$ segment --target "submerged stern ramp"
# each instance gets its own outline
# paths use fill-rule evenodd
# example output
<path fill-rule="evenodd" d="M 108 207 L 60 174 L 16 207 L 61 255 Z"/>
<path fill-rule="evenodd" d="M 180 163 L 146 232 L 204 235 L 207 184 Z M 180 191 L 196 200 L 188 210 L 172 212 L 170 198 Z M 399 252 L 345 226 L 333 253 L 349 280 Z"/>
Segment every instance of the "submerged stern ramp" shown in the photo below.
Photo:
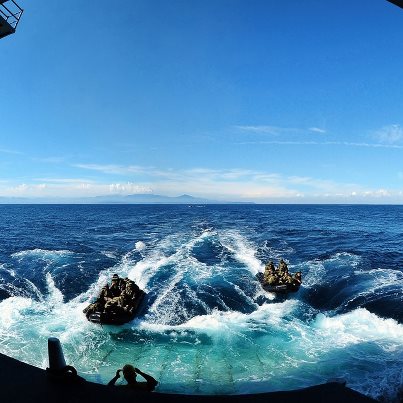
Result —
<path fill-rule="evenodd" d="M 15 33 L 16 30 L 21 17 L 23 13 L 23 9 L 13 0 L 0 0 L 0 39 L 9 35 Z"/>
<path fill-rule="evenodd" d="M 48 348 L 49 368 L 45 371 L 6 356 L 0 353 L 0 387 L 2 399 L 9 403 L 24 403 L 28 401 L 32 403 L 81 403 L 108 403 L 116 401 L 122 403 L 135 401 L 139 403 L 170 403 L 174 401 L 178 403 L 303 403 L 308 402 L 313 403 L 377 403 L 371 398 L 345 387 L 345 383 L 331 382 L 298 390 L 244 395 L 186 395 L 161 393 L 135 392 L 129 389 L 98 384 L 86 381 L 78 376 L 74 368 L 66 365 L 60 341 L 56 338 L 50 337 L 48 341 Z M 72 369 L 74 373 L 67 373 Z"/>

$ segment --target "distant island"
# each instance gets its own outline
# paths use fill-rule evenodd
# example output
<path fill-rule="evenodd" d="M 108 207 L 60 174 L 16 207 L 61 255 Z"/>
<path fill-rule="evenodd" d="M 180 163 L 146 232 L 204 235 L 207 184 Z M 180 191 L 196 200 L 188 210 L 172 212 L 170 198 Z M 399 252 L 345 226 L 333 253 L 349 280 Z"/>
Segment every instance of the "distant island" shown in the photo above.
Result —
<path fill-rule="evenodd" d="M 221 201 L 195 197 L 185 194 L 180 196 L 174 197 L 152 194 L 139 194 L 123 195 L 116 194 L 112 195 L 108 195 L 89 197 L 35 197 L 0 197 L 0 204 L 189 204 L 193 205 L 200 204 L 255 204 L 251 202 L 239 202 Z"/>

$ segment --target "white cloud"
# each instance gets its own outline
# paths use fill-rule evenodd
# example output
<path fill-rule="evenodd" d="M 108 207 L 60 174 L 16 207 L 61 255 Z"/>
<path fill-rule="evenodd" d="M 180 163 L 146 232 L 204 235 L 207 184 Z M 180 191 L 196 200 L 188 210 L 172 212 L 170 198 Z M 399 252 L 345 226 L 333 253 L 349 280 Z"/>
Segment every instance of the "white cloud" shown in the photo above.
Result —
<path fill-rule="evenodd" d="M 355 147 L 379 148 L 387 148 L 402 149 L 403 147 L 403 146 L 393 144 L 389 144 L 369 143 L 363 143 L 343 142 L 328 142 L 323 144 L 332 145 L 341 145 Z"/>
<path fill-rule="evenodd" d="M 284 134 L 289 133 L 295 133 L 303 131 L 303 130 L 296 128 L 279 127 L 275 126 L 265 125 L 253 125 L 245 126 L 240 125 L 236 126 L 233 126 L 237 129 L 244 132 L 250 132 L 258 134 L 264 134 L 275 135 L 275 136 Z"/>
<path fill-rule="evenodd" d="M 276 136 L 288 134 L 308 134 L 311 132 L 323 134 L 326 133 L 326 130 L 316 127 L 309 127 L 308 129 L 304 128 L 286 127 L 282 127 L 267 125 L 239 125 L 235 127 L 234 125 L 235 129 L 245 132 L 260 134 L 266 134 Z"/>
<path fill-rule="evenodd" d="M 320 133 L 321 134 L 325 134 L 326 132 L 326 130 L 316 127 L 310 127 L 308 130 L 312 132 Z"/>
<path fill-rule="evenodd" d="M 66 157 L 46 157 L 42 158 L 36 157 L 32 159 L 35 161 L 47 163 L 56 164 L 64 162 L 66 159 Z"/>
<path fill-rule="evenodd" d="M 0 146 L 0 153 L 12 154 L 17 155 L 22 155 L 25 154 L 19 151 L 12 150 L 4 148 L 1 148 Z"/>
<path fill-rule="evenodd" d="M 79 183 L 77 184 L 86 183 L 90 183 L 94 182 L 91 180 L 80 178 L 37 178 L 36 177 L 35 182 L 42 182 L 56 184 L 72 184 Z"/>
<path fill-rule="evenodd" d="M 400 142 L 403 138 L 403 129 L 400 125 L 396 124 L 392 124 L 392 125 L 385 126 L 380 129 L 374 133 L 375 138 L 379 140 L 381 142 L 387 144 L 394 144 Z"/>
<path fill-rule="evenodd" d="M 142 186 L 132 183 L 128 182 L 128 183 L 121 184 L 123 183 L 118 183 L 110 184 L 109 187 L 109 192 L 113 194 L 139 194 L 152 193 L 152 189 L 151 188 L 146 186 Z"/>
<path fill-rule="evenodd" d="M 17 185 L 14 189 L 17 194 L 26 192 L 29 187 L 28 185 L 23 183 L 24 184 Z"/>
<path fill-rule="evenodd" d="M 75 182 L 71 180 L 66 180 L 66 182 L 61 181 L 58 183 L 20 184 L 13 186 L 0 186 L 0 196 L 15 197 L 89 197 L 112 194 L 129 194 L 152 193 L 152 189 L 148 186 L 127 182 L 129 183 L 115 183 L 109 184 L 90 182 Z"/>
<path fill-rule="evenodd" d="M 399 149 L 403 149 L 403 145 L 393 144 L 369 143 L 358 143 L 342 141 L 329 141 L 325 142 L 311 141 L 244 141 L 237 144 L 244 145 L 292 145 L 296 146 L 303 145 L 332 146 L 358 147 L 371 148 L 378 148 Z"/>
<path fill-rule="evenodd" d="M 139 174 L 146 173 L 153 168 L 141 167 L 132 165 L 128 166 L 124 166 L 111 164 L 104 164 L 106 165 L 98 164 L 73 164 L 74 167 L 80 168 L 88 170 L 93 170 L 109 174 L 119 174 L 123 175 L 134 174 Z"/>
<path fill-rule="evenodd" d="M 165 170 L 152 167 L 114 165 L 76 164 L 73 166 L 88 170 L 95 170 L 103 173 L 112 174 L 118 174 L 124 176 L 140 175 L 145 177 L 149 177 L 153 179 L 160 178 L 170 181 L 175 181 L 182 182 L 188 180 L 204 181 L 206 180 L 210 181 L 237 180 L 248 177 L 248 178 L 260 175 L 265 175 L 267 178 L 267 174 L 259 171 L 243 169 L 226 169 L 218 170 L 206 168 L 195 168 L 182 170 L 166 169 Z"/>
<path fill-rule="evenodd" d="M 140 172 L 147 171 L 149 175 L 148 180 L 139 182 L 134 181 L 106 183 L 68 178 L 45 178 L 39 183 L 30 184 L 24 183 L 11 186 L 0 182 L 0 196 L 43 197 L 87 197 L 112 194 L 118 194 L 125 195 L 129 194 L 150 193 L 174 196 L 186 193 L 199 197 L 225 201 L 253 201 L 263 203 L 283 202 L 330 203 L 403 203 L 403 191 L 390 189 L 373 189 L 350 183 L 340 183 L 330 180 L 305 176 L 286 176 L 279 173 L 235 168 L 231 169 L 218 169 L 196 168 L 184 170 L 176 170 L 172 169 L 162 170 L 153 169 L 150 173 L 149 168 L 135 167 Z M 131 171 L 130 167 L 120 166 L 119 172 Z"/>
<path fill-rule="evenodd" d="M 198 177 L 202 180 L 215 181 L 223 182 L 221 181 L 237 181 L 249 178 L 256 181 L 256 176 L 264 174 L 263 172 L 258 171 L 254 170 L 242 169 L 224 169 L 218 170 L 208 169 L 197 168 L 183 171 L 177 171 L 176 174 L 187 178 L 191 180 L 197 180 Z"/>
<path fill-rule="evenodd" d="M 363 192 L 361 196 L 365 197 L 366 198 L 389 198 L 393 196 L 393 192 L 390 191 L 385 189 L 374 189 L 376 190 L 371 190 Z"/>

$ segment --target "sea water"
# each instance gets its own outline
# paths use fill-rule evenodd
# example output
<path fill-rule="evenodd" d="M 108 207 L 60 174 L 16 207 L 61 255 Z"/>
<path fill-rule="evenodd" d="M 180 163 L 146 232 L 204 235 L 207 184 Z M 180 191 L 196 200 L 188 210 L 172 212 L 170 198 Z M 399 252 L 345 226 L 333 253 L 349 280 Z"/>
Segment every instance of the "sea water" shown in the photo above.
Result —
<path fill-rule="evenodd" d="M 235 394 L 295 389 L 325 382 L 334 378 L 345 378 L 348 386 L 369 396 L 391 402 L 398 401 L 402 392 L 403 370 L 403 206 L 189 205 L 0 205 L 0 352 L 41 368 L 47 368 L 47 338 L 60 338 L 67 363 L 74 366 L 88 380 L 106 384 L 125 363 L 131 363 L 158 379 L 160 392 L 202 394 Z M 87 321 L 82 311 L 114 273 L 133 279 L 147 294 L 139 316 L 131 322 L 121 326 L 100 326 Z M 286 259 L 291 272 L 302 271 L 303 283 L 298 293 L 283 296 L 266 293 L 254 277 L 270 259 L 277 264 L 280 258 Z"/>

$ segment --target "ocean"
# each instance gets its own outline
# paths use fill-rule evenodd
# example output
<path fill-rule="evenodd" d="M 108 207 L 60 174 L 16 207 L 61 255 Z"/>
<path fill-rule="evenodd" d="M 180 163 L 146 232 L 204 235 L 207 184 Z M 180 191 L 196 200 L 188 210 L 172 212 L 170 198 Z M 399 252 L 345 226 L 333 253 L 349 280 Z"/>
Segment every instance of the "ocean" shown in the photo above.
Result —
<path fill-rule="evenodd" d="M 237 394 L 296 389 L 338 378 L 345 378 L 349 387 L 374 398 L 397 403 L 403 394 L 403 206 L 303 205 L 0 205 L 0 352 L 41 368 L 47 368 L 47 338 L 60 338 L 67 363 L 74 366 L 83 377 L 94 382 L 107 383 L 125 363 L 131 363 L 158 379 L 160 392 L 200 394 Z M 133 279 L 147 294 L 139 316 L 123 326 L 97 325 L 87 321 L 82 311 L 114 273 Z M 285 259 L 291 272 L 302 271 L 303 283 L 298 292 L 284 296 L 266 293 L 254 277 L 270 259 L 277 264 L 280 258 Z"/>

